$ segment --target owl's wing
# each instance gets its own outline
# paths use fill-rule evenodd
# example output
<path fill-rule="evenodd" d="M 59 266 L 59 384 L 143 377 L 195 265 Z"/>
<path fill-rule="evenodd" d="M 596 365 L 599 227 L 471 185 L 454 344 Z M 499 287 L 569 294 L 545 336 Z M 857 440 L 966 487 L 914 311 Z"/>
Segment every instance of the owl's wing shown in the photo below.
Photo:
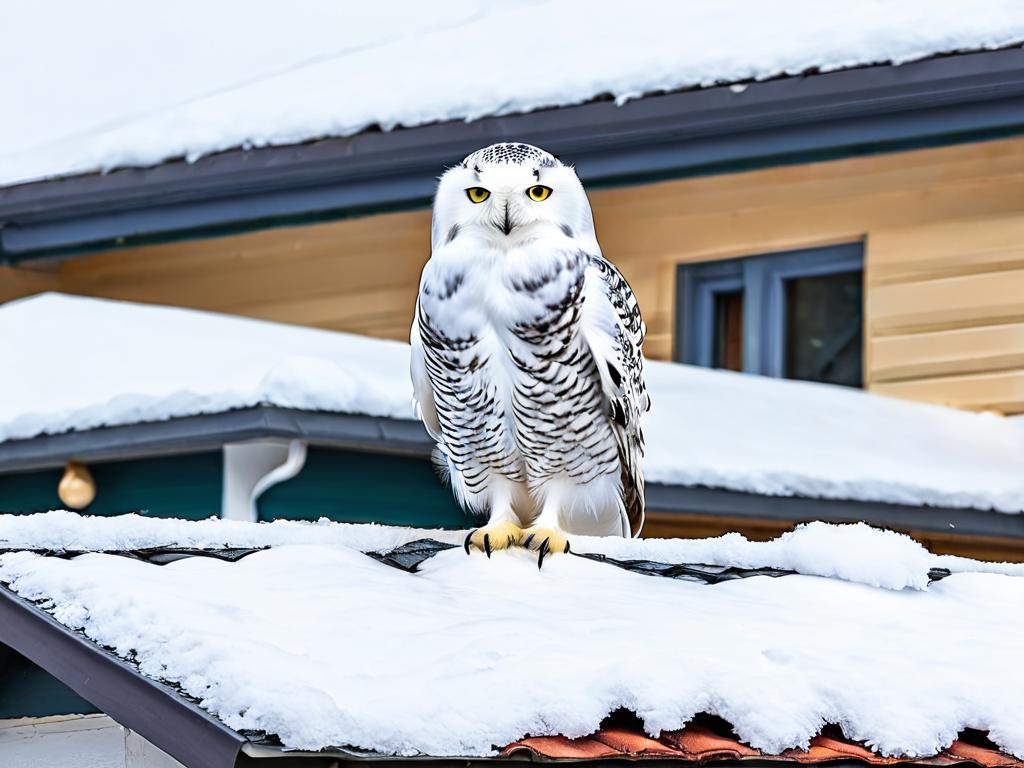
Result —
<path fill-rule="evenodd" d="M 644 439 L 640 423 L 640 416 L 650 409 L 650 400 L 643 377 L 642 345 L 646 331 L 633 291 L 616 267 L 599 255 L 592 257 L 584 276 L 584 294 L 582 328 L 584 337 L 597 364 L 604 396 L 617 442 L 622 470 L 623 500 L 631 532 L 635 536 L 639 534 L 644 518 L 644 486 L 640 463 L 644 450 Z"/>
<path fill-rule="evenodd" d="M 424 425 L 429 435 L 437 442 L 441 440 L 441 431 L 436 408 L 433 388 L 427 373 L 423 345 L 419 328 L 419 302 L 417 301 L 414 313 L 410 334 L 411 353 L 410 358 L 410 371 L 413 387 L 413 396 L 416 413 Z"/>

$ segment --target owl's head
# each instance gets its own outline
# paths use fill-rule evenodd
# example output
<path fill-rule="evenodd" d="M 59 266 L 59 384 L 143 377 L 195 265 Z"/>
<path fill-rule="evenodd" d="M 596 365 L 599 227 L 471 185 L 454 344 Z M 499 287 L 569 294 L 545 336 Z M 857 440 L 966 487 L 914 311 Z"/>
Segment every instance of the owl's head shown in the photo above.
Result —
<path fill-rule="evenodd" d="M 456 237 L 477 237 L 505 247 L 550 234 L 560 233 L 578 239 L 584 247 L 596 248 L 592 215 L 588 199 L 574 169 L 544 150 L 523 143 L 500 143 L 478 150 L 441 176 L 433 207 L 432 248 L 437 249 Z"/>

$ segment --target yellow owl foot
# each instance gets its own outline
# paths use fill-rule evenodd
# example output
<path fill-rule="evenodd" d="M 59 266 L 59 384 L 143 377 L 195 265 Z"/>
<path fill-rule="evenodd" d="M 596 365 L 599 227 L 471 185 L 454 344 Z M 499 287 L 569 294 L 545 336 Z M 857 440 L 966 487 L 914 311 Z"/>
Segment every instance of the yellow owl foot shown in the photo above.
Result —
<path fill-rule="evenodd" d="M 522 531 L 522 546 L 538 553 L 538 568 L 542 567 L 543 562 L 546 556 L 551 553 L 568 553 L 570 549 L 570 544 L 564 533 L 555 528 L 537 527 L 532 527 Z"/>
<path fill-rule="evenodd" d="M 510 522 L 496 522 L 471 531 L 465 540 L 464 547 L 467 554 L 474 548 L 485 552 L 489 559 L 493 551 L 505 549 L 519 544 L 523 533 L 520 527 Z"/>

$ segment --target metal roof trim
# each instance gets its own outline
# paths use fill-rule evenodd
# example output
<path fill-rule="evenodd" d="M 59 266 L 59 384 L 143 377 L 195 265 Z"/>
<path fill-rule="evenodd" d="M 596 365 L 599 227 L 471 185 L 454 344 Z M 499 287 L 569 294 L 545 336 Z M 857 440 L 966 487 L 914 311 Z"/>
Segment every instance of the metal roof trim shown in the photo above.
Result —
<path fill-rule="evenodd" d="M 60 467 L 71 459 L 87 462 L 111 461 L 218 449 L 226 443 L 269 438 L 298 439 L 317 446 L 428 458 L 434 445 L 420 422 L 409 419 L 309 411 L 266 406 L 216 413 L 0 442 L 0 475 Z M 860 521 L 906 530 L 968 536 L 1024 538 L 1024 515 L 982 509 L 908 505 L 859 500 L 763 495 L 719 488 L 675 485 L 649 481 L 646 485 L 647 509 L 661 512 L 797 522 L 815 520 L 834 522 Z"/>
<path fill-rule="evenodd" d="M 870 151 L 952 135 L 1024 130 L 1024 48 L 1014 48 L 936 57 L 897 66 L 886 64 L 737 85 L 727 85 L 646 96 L 619 106 L 607 100 L 468 122 L 452 121 L 390 131 L 368 131 L 349 137 L 249 150 L 234 149 L 189 163 L 180 159 L 149 168 L 133 168 L 26 183 L 0 189 L 0 253 L 10 260 L 129 238 L 313 216 L 425 203 L 432 196 L 438 171 L 483 144 L 512 139 L 539 144 L 575 163 L 584 182 L 595 183 L 708 172 L 725 165 L 784 157 L 803 152 L 835 152 L 841 148 L 866 147 Z"/>
<path fill-rule="evenodd" d="M 38 665 L 123 726 L 136 732 L 189 768 L 233 768 L 245 738 L 167 686 L 144 676 L 128 663 L 58 622 L 48 614 L 4 587 L 0 587 L 0 641 Z"/>

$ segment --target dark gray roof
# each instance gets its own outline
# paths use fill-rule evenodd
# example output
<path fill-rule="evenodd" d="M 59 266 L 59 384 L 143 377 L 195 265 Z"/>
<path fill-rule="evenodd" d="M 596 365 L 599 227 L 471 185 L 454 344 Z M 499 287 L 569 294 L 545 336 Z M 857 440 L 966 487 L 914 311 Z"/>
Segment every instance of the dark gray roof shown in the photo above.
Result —
<path fill-rule="evenodd" d="M 164 237 L 172 233 L 229 231 L 249 226 L 424 205 L 432 194 L 438 173 L 473 150 L 498 141 L 522 141 L 541 146 L 575 164 L 586 183 L 611 183 L 731 170 L 738 168 L 1003 136 L 1024 131 L 1024 49 L 1011 49 L 928 59 L 898 66 L 886 65 L 644 97 L 620 107 L 609 101 L 469 122 L 451 122 L 282 147 L 229 151 L 190 163 L 181 160 L 154 167 L 36 182 L 0 189 L 0 261 Z"/>

